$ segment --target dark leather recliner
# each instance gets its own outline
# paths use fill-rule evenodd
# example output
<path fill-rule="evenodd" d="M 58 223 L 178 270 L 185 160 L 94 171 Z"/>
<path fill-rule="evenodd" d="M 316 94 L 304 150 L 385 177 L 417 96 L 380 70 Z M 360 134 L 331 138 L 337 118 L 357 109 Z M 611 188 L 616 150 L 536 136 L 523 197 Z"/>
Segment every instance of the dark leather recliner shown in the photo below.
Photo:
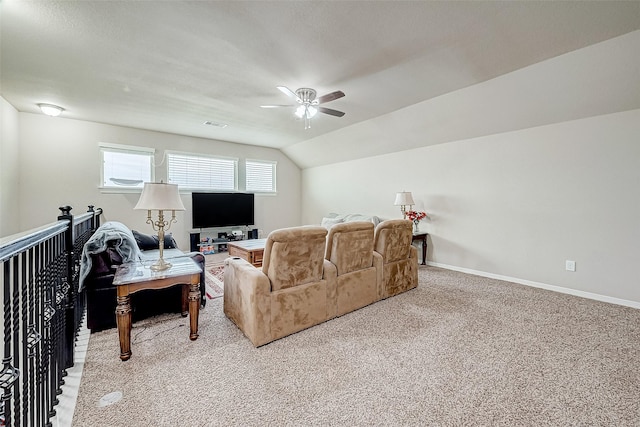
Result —
<path fill-rule="evenodd" d="M 93 332 L 116 327 L 116 287 L 112 284 L 117 267 L 122 264 L 122 258 L 113 245 L 109 244 L 105 251 L 91 255 L 92 263 L 90 273 L 84 281 L 83 287 L 86 297 L 87 319 L 87 327 Z M 166 289 L 140 291 L 131 295 L 132 318 L 133 322 L 164 313 L 182 313 L 182 286 L 174 286 Z M 204 270 L 205 264 L 205 257 L 200 253 L 195 252 L 184 254 L 191 257 L 202 269 L 200 277 L 201 303 L 202 308 L 206 305 L 205 276 Z"/>

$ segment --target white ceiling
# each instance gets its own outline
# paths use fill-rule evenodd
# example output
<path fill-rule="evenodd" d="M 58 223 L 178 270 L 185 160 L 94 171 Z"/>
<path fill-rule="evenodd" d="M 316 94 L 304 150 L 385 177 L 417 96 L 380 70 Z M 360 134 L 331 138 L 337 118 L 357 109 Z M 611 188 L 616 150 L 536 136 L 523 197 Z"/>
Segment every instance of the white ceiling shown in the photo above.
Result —
<path fill-rule="evenodd" d="M 364 1 L 228 1 L 158 2 L 146 1 L 38 1 L 0 0 L 1 38 L 1 95 L 20 112 L 38 112 L 37 102 L 55 103 L 66 109 L 63 117 L 283 149 L 328 133 L 482 82 L 527 66 L 640 28 L 640 1 L 565 2 L 533 1 L 506 2 Z M 261 109 L 262 104 L 287 104 L 290 100 L 275 87 L 279 85 L 316 88 L 318 95 L 341 89 L 347 96 L 324 105 L 347 113 L 341 118 L 319 114 L 308 131 L 293 114 L 293 108 Z M 207 121 L 229 125 L 225 129 L 202 124 Z"/>

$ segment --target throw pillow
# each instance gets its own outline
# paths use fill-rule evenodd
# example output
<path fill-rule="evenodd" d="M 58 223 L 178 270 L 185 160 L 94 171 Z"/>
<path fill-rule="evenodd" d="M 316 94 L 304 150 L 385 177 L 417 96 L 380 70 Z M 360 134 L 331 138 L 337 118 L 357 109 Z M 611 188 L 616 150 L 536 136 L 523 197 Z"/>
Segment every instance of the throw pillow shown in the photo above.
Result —
<path fill-rule="evenodd" d="M 108 260 L 108 255 L 104 251 L 99 253 L 90 255 L 92 260 L 91 271 L 91 276 L 99 276 L 104 275 L 109 273 L 110 271 Z"/>
<path fill-rule="evenodd" d="M 106 252 L 108 256 L 110 265 L 112 268 L 123 263 L 122 257 L 121 256 L 115 248 L 107 248 Z"/>
<path fill-rule="evenodd" d="M 158 243 L 157 236 L 152 236 L 148 235 L 132 230 L 133 235 L 140 250 L 144 251 L 147 250 L 151 250 L 158 249 Z"/>
<path fill-rule="evenodd" d="M 164 235 L 164 248 L 166 249 L 170 249 L 177 248 L 177 244 L 173 238 L 171 233 L 169 233 Z M 156 250 L 158 247 L 158 237 L 154 235 L 154 239 L 156 243 Z"/>

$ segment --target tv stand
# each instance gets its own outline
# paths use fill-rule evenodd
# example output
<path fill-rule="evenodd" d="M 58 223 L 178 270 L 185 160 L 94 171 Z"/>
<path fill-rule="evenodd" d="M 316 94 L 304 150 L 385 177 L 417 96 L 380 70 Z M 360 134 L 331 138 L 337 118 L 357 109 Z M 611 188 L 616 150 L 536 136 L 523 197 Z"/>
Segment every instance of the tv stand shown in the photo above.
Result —
<path fill-rule="evenodd" d="M 190 250 L 193 252 L 202 252 L 207 254 L 207 251 L 200 250 L 204 247 L 213 247 L 210 253 L 227 252 L 227 243 L 251 239 L 253 234 L 257 239 L 257 230 L 252 230 L 247 226 L 242 226 L 243 231 L 239 234 L 234 234 L 234 230 L 238 231 L 238 227 L 230 228 L 209 229 L 208 231 L 192 232 L 190 234 Z M 201 236 L 209 238 L 207 242 L 202 242 Z"/>

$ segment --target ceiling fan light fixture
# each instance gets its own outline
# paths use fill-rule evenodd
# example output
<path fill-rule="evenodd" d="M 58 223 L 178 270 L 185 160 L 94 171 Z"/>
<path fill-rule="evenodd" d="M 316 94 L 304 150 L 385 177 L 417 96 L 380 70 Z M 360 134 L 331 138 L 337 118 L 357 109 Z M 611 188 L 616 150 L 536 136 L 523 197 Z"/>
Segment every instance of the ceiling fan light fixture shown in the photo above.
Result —
<path fill-rule="evenodd" d="M 52 117 L 56 117 L 60 115 L 64 110 L 63 108 L 52 104 L 40 103 L 41 104 L 37 104 L 40 109 L 44 114 Z"/>
<path fill-rule="evenodd" d="M 284 86 L 277 86 L 277 88 L 286 95 L 296 101 L 299 105 L 262 105 L 261 108 L 296 107 L 294 114 L 299 119 L 304 118 L 305 129 L 311 129 L 311 119 L 319 112 L 340 118 L 346 114 L 344 112 L 323 107 L 318 105 L 341 98 L 345 96 L 344 92 L 338 90 L 327 94 L 319 98 L 316 98 L 316 91 L 311 88 L 298 88 L 295 92 Z"/>

